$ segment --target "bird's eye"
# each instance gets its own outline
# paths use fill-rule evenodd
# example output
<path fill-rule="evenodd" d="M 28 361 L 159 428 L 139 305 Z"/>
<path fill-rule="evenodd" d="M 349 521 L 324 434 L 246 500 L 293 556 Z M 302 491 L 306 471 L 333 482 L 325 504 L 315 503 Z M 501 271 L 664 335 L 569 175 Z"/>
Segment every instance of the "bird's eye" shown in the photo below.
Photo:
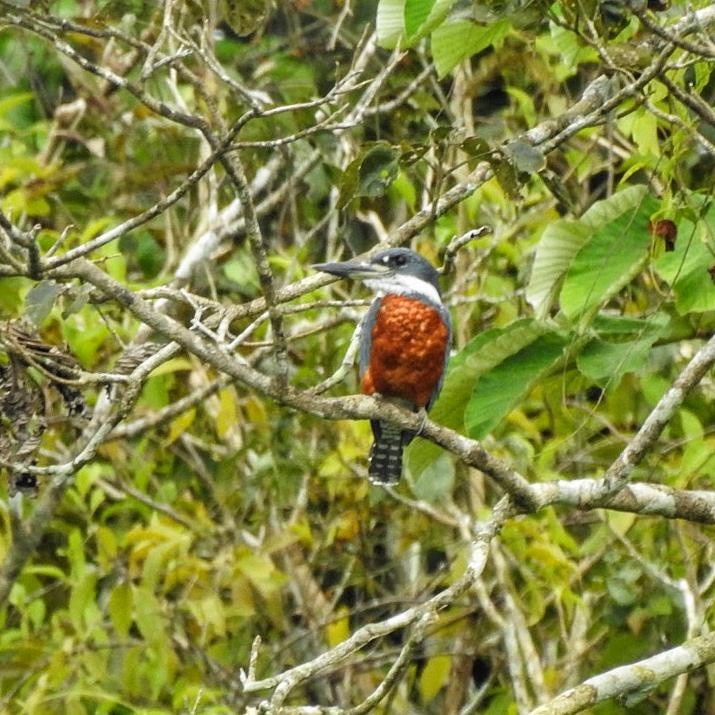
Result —
<path fill-rule="evenodd" d="M 403 266 L 405 265 L 407 261 L 407 257 L 404 255 L 398 254 L 400 255 L 395 256 L 394 259 L 394 263 L 398 266 Z"/>

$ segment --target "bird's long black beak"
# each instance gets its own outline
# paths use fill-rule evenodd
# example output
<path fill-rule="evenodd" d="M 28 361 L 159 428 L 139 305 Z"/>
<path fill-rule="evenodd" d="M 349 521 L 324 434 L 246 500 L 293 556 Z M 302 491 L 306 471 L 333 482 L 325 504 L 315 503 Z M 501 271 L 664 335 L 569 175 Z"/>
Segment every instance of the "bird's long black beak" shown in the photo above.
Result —
<path fill-rule="evenodd" d="M 334 262 L 315 264 L 312 266 L 315 270 L 344 278 L 360 279 L 377 277 L 389 273 L 390 269 L 386 266 L 361 260 L 356 261 Z"/>

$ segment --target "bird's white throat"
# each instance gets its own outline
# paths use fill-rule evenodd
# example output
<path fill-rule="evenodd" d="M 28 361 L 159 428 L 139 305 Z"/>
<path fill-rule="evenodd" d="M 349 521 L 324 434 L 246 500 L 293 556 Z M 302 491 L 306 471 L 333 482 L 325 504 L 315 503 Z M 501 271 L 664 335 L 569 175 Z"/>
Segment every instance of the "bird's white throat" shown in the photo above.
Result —
<path fill-rule="evenodd" d="M 404 295 L 405 294 L 416 294 L 423 297 L 436 304 L 441 304 L 441 299 L 438 290 L 430 283 L 416 276 L 410 275 L 402 275 L 398 273 L 388 277 L 372 278 L 364 280 L 364 284 L 379 295 L 392 294 Z"/>

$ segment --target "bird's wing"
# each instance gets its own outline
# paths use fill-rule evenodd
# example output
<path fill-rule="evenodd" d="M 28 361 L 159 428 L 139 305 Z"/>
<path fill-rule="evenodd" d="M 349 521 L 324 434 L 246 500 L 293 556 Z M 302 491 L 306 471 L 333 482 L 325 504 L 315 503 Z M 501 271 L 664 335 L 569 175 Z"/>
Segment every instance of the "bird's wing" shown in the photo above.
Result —
<path fill-rule="evenodd" d="M 382 300 L 381 295 L 374 299 L 362 320 L 361 327 L 359 362 L 359 375 L 361 379 L 368 368 L 372 343 L 372 333 Z"/>

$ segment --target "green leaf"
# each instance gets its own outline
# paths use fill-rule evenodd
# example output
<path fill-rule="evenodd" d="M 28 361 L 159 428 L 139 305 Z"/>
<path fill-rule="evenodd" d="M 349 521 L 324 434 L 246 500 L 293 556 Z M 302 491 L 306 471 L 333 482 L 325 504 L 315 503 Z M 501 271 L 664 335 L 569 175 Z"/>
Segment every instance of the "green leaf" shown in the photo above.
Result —
<path fill-rule="evenodd" d="M 73 579 L 68 608 L 70 618 L 76 631 L 83 632 L 85 624 L 89 621 L 91 617 L 97 610 L 96 604 L 95 589 L 97 577 L 93 571 L 87 570 L 78 579 Z"/>
<path fill-rule="evenodd" d="M 390 188 L 391 193 L 393 192 L 402 200 L 407 204 L 411 211 L 415 211 L 418 197 L 416 187 L 409 177 L 404 171 L 400 171 L 397 177 Z"/>
<path fill-rule="evenodd" d="M 415 496 L 419 499 L 433 503 L 444 500 L 446 496 L 450 494 L 454 485 L 455 471 L 453 460 L 446 452 L 442 451 L 438 457 L 424 469 L 414 483 L 412 490 Z"/>
<path fill-rule="evenodd" d="M 150 232 L 144 230 L 128 234 L 122 237 L 119 242 L 119 247 L 123 254 L 134 259 L 146 278 L 152 278 L 156 276 L 163 266 L 166 259 L 166 251 L 154 238 Z"/>
<path fill-rule="evenodd" d="M 18 216 L 24 213 L 37 217 L 42 216 L 47 216 L 50 212 L 50 205 L 44 197 L 40 195 L 34 195 L 24 187 L 20 187 L 7 193 L 2 199 L 0 205 L 5 212 L 13 216 Z"/>
<path fill-rule="evenodd" d="M 525 122 L 529 125 L 533 125 L 539 121 L 539 116 L 536 109 L 533 94 L 517 87 L 509 86 L 507 89 L 508 96 L 513 100 L 517 110 Z M 507 145 L 506 149 L 508 153 L 510 144 L 515 144 L 530 147 L 532 150 L 537 148 L 527 142 L 521 140 L 517 140 Z M 537 150 L 541 158 L 541 163 L 543 166 L 544 160 L 543 153 Z"/>
<path fill-rule="evenodd" d="M 670 316 L 663 313 L 656 313 L 644 319 L 618 315 L 600 314 L 595 317 L 592 326 L 601 338 L 609 337 L 640 338 L 646 333 L 655 332 L 659 337 L 670 320 Z"/>
<path fill-rule="evenodd" d="M 530 280 L 526 288 L 526 297 L 539 319 L 545 318 L 555 300 L 563 279 L 573 259 L 590 235 L 588 227 L 582 222 L 564 219 L 560 219 L 549 225 L 545 230 L 537 247 Z"/>
<path fill-rule="evenodd" d="M 483 137 L 475 135 L 468 137 L 461 142 L 460 149 L 473 157 L 482 158 L 486 157 L 491 151 L 490 147 Z"/>
<path fill-rule="evenodd" d="M 67 558 L 69 562 L 71 570 L 71 575 L 73 579 L 79 579 L 85 574 L 87 566 L 84 551 L 84 540 L 80 529 L 73 529 L 70 533 L 67 545 Z"/>
<path fill-rule="evenodd" d="M 382 47 L 393 49 L 401 40 L 405 46 L 412 46 L 436 27 L 443 21 L 455 0 L 380 0 L 377 10 L 376 19 L 378 42 Z"/>
<path fill-rule="evenodd" d="M 52 309 L 56 299 L 62 293 L 62 287 L 51 280 L 43 280 L 36 284 L 27 294 L 25 300 L 26 315 L 35 325 L 39 326 L 44 320 Z"/>
<path fill-rule="evenodd" d="M 0 278 L 0 310 L 14 316 L 18 315 L 23 304 L 23 295 L 25 291 L 31 284 L 30 280 L 23 277 L 9 277 L 7 278 Z"/>
<path fill-rule="evenodd" d="M 607 587 L 609 595 L 614 602 L 622 606 L 628 606 L 634 603 L 638 594 L 632 585 L 618 577 L 607 580 Z"/>
<path fill-rule="evenodd" d="M 706 243 L 708 234 L 707 225 L 703 222 L 694 223 L 684 219 L 678 224 L 678 237 L 673 251 L 664 253 L 654 263 L 655 270 L 671 287 L 675 294 L 676 299 L 675 303 L 677 311 L 682 315 L 691 312 L 703 312 L 715 309 L 715 285 L 708 269 L 715 264 L 715 254 L 712 248 Z M 715 210 L 711 210 L 711 213 L 715 219 Z"/>
<path fill-rule="evenodd" d="M 601 202 L 601 207 L 582 219 L 591 222 L 599 221 L 612 210 L 618 211 L 617 217 L 601 225 L 577 253 L 568 269 L 560 295 L 561 308 L 569 319 L 588 319 L 603 305 L 615 295 L 641 271 L 649 256 L 650 240 L 648 229 L 649 217 L 658 209 L 658 202 L 653 198 L 640 192 L 629 192 L 627 200 L 618 194 Z"/>
<path fill-rule="evenodd" d="M 159 585 L 160 579 L 164 574 L 167 561 L 176 553 L 176 543 L 172 540 L 167 542 L 155 545 L 151 549 L 148 553 L 143 565 L 141 583 L 142 587 L 149 591 L 155 592 Z"/>
<path fill-rule="evenodd" d="M 386 142 L 377 142 L 367 146 L 365 150 L 349 164 L 344 173 L 340 185 L 339 208 L 345 208 L 351 200 L 357 196 L 373 198 L 382 196 L 398 176 L 400 151 Z"/>
<path fill-rule="evenodd" d="M 599 229 L 629 212 L 639 207 L 647 195 L 647 187 L 643 185 L 636 185 L 627 187 L 607 198 L 596 202 L 581 216 L 580 221 L 593 230 Z"/>
<path fill-rule="evenodd" d="M 133 597 L 135 608 L 135 620 L 142 637 L 151 645 L 160 647 L 164 644 L 166 637 L 161 605 L 153 592 L 147 588 L 140 586 L 134 588 Z"/>
<path fill-rule="evenodd" d="M 376 23 L 378 42 L 381 46 L 390 49 L 394 48 L 400 38 L 403 34 L 405 27 L 405 0 L 380 0 L 377 10 L 376 17 Z"/>
<path fill-rule="evenodd" d="M 459 63 L 465 59 L 491 46 L 498 46 L 510 30 L 510 24 L 507 19 L 503 18 L 490 25 L 485 26 L 479 25 L 469 20 L 460 19 L 445 22 L 435 29 L 432 35 L 432 52 L 439 77 L 444 77 Z"/>
<path fill-rule="evenodd" d="M 543 152 L 538 148 L 524 141 L 513 141 L 508 143 L 505 149 L 505 153 L 514 165 L 518 171 L 528 173 L 535 173 L 542 169 L 545 165 L 545 158 Z"/>
<path fill-rule="evenodd" d="M 255 553 L 246 551 L 241 557 L 236 559 L 236 567 L 266 599 L 284 583 L 284 576 L 275 566 L 269 555 L 260 553 Z"/>
<path fill-rule="evenodd" d="M 413 46 L 416 42 L 429 33 L 443 21 L 455 0 L 405 0 L 405 31 L 408 46 Z"/>
<path fill-rule="evenodd" d="M 97 236 L 103 231 L 115 222 L 111 217 L 107 217 L 105 216 L 89 221 L 82 231 L 79 235 L 78 240 L 79 243 L 83 243 L 88 242 Z"/>
<path fill-rule="evenodd" d="M 127 583 L 121 583 L 114 588 L 109 598 L 108 609 L 109 615 L 116 633 L 119 638 L 125 638 L 128 634 L 133 618 L 132 612 L 133 602 L 132 591 L 131 586 Z"/>
<path fill-rule="evenodd" d="M 656 117 L 649 111 L 642 107 L 635 111 L 622 117 L 618 122 L 619 129 L 627 136 L 630 136 L 636 144 L 639 153 L 645 156 L 649 155 L 656 156 L 660 156 L 660 143 L 658 137 L 658 126 Z"/>
<path fill-rule="evenodd" d="M 463 427 L 463 411 L 469 399 L 473 386 L 480 375 L 496 366 L 548 331 L 547 327 L 531 319 L 524 319 L 515 322 L 504 328 L 495 328 L 484 332 L 472 339 L 456 357 L 452 358 L 441 394 L 431 413 L 433 419 L 454 429 Z"/>
<path fill-rule="evenodd" d="M 348 608 L 344 606 L 340 606 L 337 610 L 332 621 L 327 624 L 325 628 L 325 636 L 327 644 L 330 648 L 334 648 L 340 643 L 346 640 L 350 635 L 350 613 Z"/>
<path fill-rule="evenodd" d="M 648 365 L 648 359 L 653 344 L 665 333 L 670 321 L 669 316 L 658 312 L 646 320 L 629 319 L 618 316 L 599 316 L 599 320 L 594 322 L 594 328 L 603 327 L 602 337 L 607 334 L 611 336 L 622 337 L 626 335 L 633 339 L 617 342 L 604 340 L 599 338 L 588 343 L 577 357 L 577 365 L 582 374 L 601 385 L 616 384 L 625 373 L 643 371 Z"/>
<path fill-rule="evenodd" d="M 447 683 L 451 669 L 452 661 L 452 657 L 447 655 L 435 655 L 429 659 L 420 676 L 419 683 L 419 689 L 422 702 L 426 704 L 433 700 L 438 693 Z"/>
<path fill-rule="evenodd" d="M 88 304 L 93 289 L 91 285 L 86 284 L 78 286 L 71 286 L 65 293 L 65 307 L 62 313 L 62 318 L 65 319 L 81 310 L 84 306 Z"/>
<path fill-rule="evenodd" d="M 551 21 L 550 26 L 550 33 L 554 46 L 560 55 L 562 60 L 560 70 L 562 80 L 576 73 L 579 64 L 586 62 L 593 62 L 598 60 L 598 55 L 595 49 L 583 45 L 580 40 L 577 34 Z"/>
<path fill-rule="evenodd" d="M 89 366 L 97 359 L 100 349 L 104 344 L 109 334 L 109 330 L 93 308 L 86 305 L 83 309 L 71 316 L 62 323 L 63 337 L 67 343 L 73 355 L 82 363 Z"/>
<path fill-rule="evenodd" d="M 196 415 L 195 407 L 181 414 L 171 421 L 168 435 L 164 444 L 167 446 L 172 444 L 183 435 L 188 432 L 189 429 L 194 422 Z"/>
<path fill-rule="evenodd" d="M 34 96 L 33 92 L 19 92 L 14 94 L 10 94 L 0 99 L 0 116 L 5 116 L 10 111 L 16 107 L 29 101 L 33 100 Z"/>
<path fill-rule="evenodd" d="M 96 254 L 98 259 L 103 259 L 102 264 L 107 273 L 115 280 L 121 282 L 125 282 L 127 272 L 126 259 L 119 251 L 119 239 L 116 239 L 96 249 Z"/>
<path fill-rule="evenodd" d="M 368 197 L 378 197 L 383 195 L 387 189 L 397 177 L 399 167 L 398 163 L 399 157 L 399 151 L 385 142 L 381 142 L 371 147 L 365 154 L 361 162 L 358 177 L 358 195 Z"/>
<path fill-rule="evenodd" d="M 587 377 L 600 384 L 609 383 L 616 383 L 625 372 L 636 372 L 646 366 L 651 345 L 650 341 L 633 341 L 618 343 L 613 343 L 595 340 L 588 344 L 577 358 L 577 364 L 580 371 Z"/>
<path fill-rule="evenodd" d="M 405 0 L 404 7 L 404 21 L 405 33 L 408 38 L 414 36 L 429 16 L 435 3 L 435 0 Z"/>
<path fill-rule="evenodd" d="M 518 199 L 520 196 L 520 183 L 518 173 L 514 164 L 509 159 L 493 159 L 491 162 L 495 177 L 507 197 L 511 199 Z"/>
<path fill-rule="evenodd" d="M 552 332 L 538 337 L 532 342 L 479 378 L 465 411 L 465 426 L 469 436 L 478 439 L 487 435 L 529 390 L 537 379 L 554 366 L 570 341 L 568 337 Z"/>
<path fill-rule="evenodd" d="M 234 254 L 232 258 L 224 265 L 223 270 L 225 276 L 236 285 L 237 290 L 242 294 L 251 297 L 255 296 L 259 289 L 260 283 L 257 270 L 254 262 L 249 254 L 245 249 Z"/>

